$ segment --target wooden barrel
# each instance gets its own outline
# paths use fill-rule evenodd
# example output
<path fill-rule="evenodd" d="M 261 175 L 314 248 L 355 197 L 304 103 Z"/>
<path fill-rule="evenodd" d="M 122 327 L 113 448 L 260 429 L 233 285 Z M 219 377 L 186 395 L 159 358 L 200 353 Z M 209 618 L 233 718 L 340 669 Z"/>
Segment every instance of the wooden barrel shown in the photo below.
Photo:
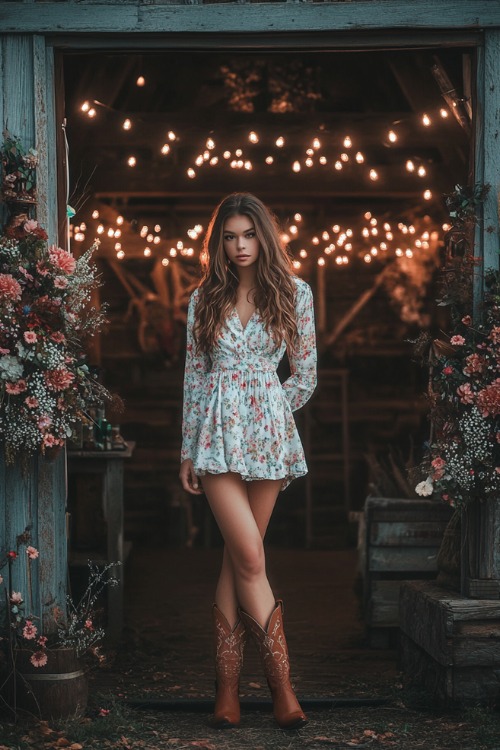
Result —
<path fill-rule="evenodd" d="M 88 697 L 88 680 L 74 649 L 70 648 L 62 648 L 47 651 L 48 661 L 44 667 L 35 667 L 31 662 L 32 651 L 21 649 L 16 651 L 16 686 L 17 708 L 34 714 L 48 720 L 82 716 L 86 709 Z"/>

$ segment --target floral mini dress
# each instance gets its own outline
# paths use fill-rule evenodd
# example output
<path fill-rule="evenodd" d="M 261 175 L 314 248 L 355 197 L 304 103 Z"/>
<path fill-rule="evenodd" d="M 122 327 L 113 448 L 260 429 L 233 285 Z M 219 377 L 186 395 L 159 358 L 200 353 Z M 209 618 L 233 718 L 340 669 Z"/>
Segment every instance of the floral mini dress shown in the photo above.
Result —
<path fill-rule="evenodd" d="M 282 479 L 281 491 L 285 489 L 293 479 L 308 473 L 303 448 L 292 413 L 304 405 L 312 395 L 317 383 L 317 358 L 313 298 L 310 286 L 302 279 L 293 277 L 297 286 L 296 303 L 296 319 L 300 341 L 294 355 L 289 357 L 291 376 L 281 384 L 276 371 L 286 349 L 285 341 L 278 348 L 256 309 L 244 328 L 234 306 L 223 327 L 220 336 L 210 355 L 196 352 L 193 336 L 194 314 L 200 290 L 195 289 L 189 300 L 187 320 L 187 341 L 184 386 L 181 462 L 188 458 L 192 459 L 196 475 L 236 472 L 246 481 L 262 479 Z"/>

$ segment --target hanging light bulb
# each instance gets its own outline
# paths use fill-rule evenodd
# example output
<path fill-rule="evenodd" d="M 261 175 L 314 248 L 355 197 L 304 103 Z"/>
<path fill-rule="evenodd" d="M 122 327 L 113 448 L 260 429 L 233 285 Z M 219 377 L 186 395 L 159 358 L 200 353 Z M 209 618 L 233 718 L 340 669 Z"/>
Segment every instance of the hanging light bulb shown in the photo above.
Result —
<path fill-rule="evenodd" d="M 296 225 L 291 225 L 289 228 L 289 230 L 290 234 L 295 235 L 298 233 L 298 229 Z"/>
<path fill-rule="evenodd" d="M 241 157 L 243 153 L 242 151 L 243 150 L 238 148 L 237 150 L 236 148 L 235 154 L 237 157 Z"/>
<path fill-rule="evenodd" d="M 143 239 L 147 235 L 149 230 L 147 226 L 145 225 L 141 228 L 140 233 L 140 235 Z"/>
<path fill-rule="evenodd" d="M 155 244 L 159 244 L 161 242 L 161 238 L 159 236 L 155 236 L 153 240 L 154 245 Z"/>
<path fill-rule="evenodd" d="M 393 239 L 393 233 L 391 232 L 387 232 L 386 234 L 386 238 L 388 241 L 392 241 Z"/>
<path fill-rule="evenodd" d="M 127 118 L 123 121 L 122 128 L 126 131 L 127 131 L 131 129 L 132 125 L 131 119 Z"/>
<path fill-rule="evenodd" d="M 122 246 L 120 242 L 116 242 L 114 246 L 115 251 L 121 250 Z"/>
<path fill-rule="evenodd" d="M 175 141 L 177 137 L 174 131 L 170 130 L 168 133 L 168 139 L 171 141 Z"/>
<path fill-rule="evenodd" d="M 427 173 L 425 167 L 421 165 L 421 166 L 418 167 L 417 174 L 421 177 L 427 176 L 426 175 Z"/>
<path fill-rule="evenodd" d="M 94 219 L 98 219 L 99 217 L 99 212 L 98 210 L 94 210 L 92 213 L 92 218 Z"/>
<path fill-rule="evenodd" d="M 139 87 L 143 87 L 145 84 L 145 77 L 141 75 L 141 76 L 138 77 L 136 81 L 136 85 Z"/>
<path fill-rule="evenodd" d="M 192 168 L 188 168 L 187 172 L 187 176 L 192 179 L 195 178 L 196 174 L 195 170 Z"/>
<path fill-rule="evenodd" d="M 317 245 L 318 245 L 320 241 L 318 237 L 316 236 L 314 236 L 311 241 L 312 241 L 312 244 Z"/>
<path fill-rule="evenodd" d="M 196 158 L 195 161 L 195 165 L 197 166 L 201 166 L 203 163 L 204 162 L 203 155 L 199 154 Z"/>
<path fill-rule="evenodd" d="M 325 264 L 326 262 L 324 257 L 319 257 L 321 258 L 318 258 L 317 262 L 319 266 L 325 266 Z"/>
<path fill-rule="evenodd" d="M 335 258 L 335 262 L 339 265 L 341 265 L 343 263 L 342 258 L 342 256 L 338 256 Z"/>
<path fill-rule="evenodd" d="M 101 224 L 99 224 L 97 228 L 97 233 L 100 234 L 104 233 L 104 226 Z"/>
<path fill-rule="evenodd" d="M 340 157 L 343 162 L 345 163 L 349 161 L 349 157 L 347 153 L 343 152 Z"/>
<path fill-rule="evenodd" d="M 320 156 L 319 159 L 319 163 L 322 165 L 326 165 L 327 163 L 327 158 L 324 156 Z"/>
<path fill-rule="evenodd" d="M 336 224 L 332 226 L 332 231 L 337 234 L 340 230 L 340 226 L 337 224 Z"/>
<path fill-rule="evenodd" d="M 116 224 L 120 226 L 123 225 L 124 221 L 124 217 L 120 215 L 116 218 Z"/>
<path fill-rule="evenodd" d="M 364 163 L 364 155 L 360 152 L 358 151 L 355 156 L 356 162 L 360 164 L 363 163 Z"/>
<path fill-rule="evenodd" d="M 107 234 L 109 238 L 114 237 L 114 230 L 111 228 L 109 228 Z"/>
<path fill-rule="evenodd" d="M 258 134 L 254 131 L 251 131 L 248 137 L 250 142 L 255 144 L 259 142 L 259 138 Z"/>
<path fill-rule="evenodd" d="M 413 257 L 413 252 L 411 248 L 407 248 L 405 251 L 405 253 L 406 257 L 411 258 Z"/>
<path fill-rule="evenodd" d="M 164 267 L 168 266 L 170 262 L 168 258 L 164 257 L 161 262 Z"/>
<path fill-rule="evenodd" d="M 170 148 L 169 144 L 166 143 L 162 145 L 161 152 L 164 155 L 168 154 L 170 152 Z"/>
<path fill-rule="evenodd" d="M 120 229 L 116 229 L 114 232 L 114 237 L 117 238 L 121 237 L 122 232 L 121 231 Z"/>
<path fill-rule="evenodd" d="M 145 247 L 143 252 L 145 257 L 150 257 L 151 255 L 151 248 L 147 247 Z"/>
<path fill-rule="evenodd" d="M 293 171 L 297 173 L 301 171 L 301 166 L 299 161 L 295 161 L 292 166 Z"/>
<path fill-rule="evenodd" d="M 87 113 L 88 117 L 92 119 L 95 118 L 96 114 L 96 109 L 94 108 L 90 108 Z"/>
<path fill-rule="evenodd" d="M 282 148 L 284 146 L 285 142 L 285 140 L 283 136 L 279 136 L 276 140 L 275 143 L 278 148 Z"/>
<path fill-rule="evenodd" d="M 311 156 L 313 156 L 315 152 L 314 153 L 314 149 L 310 148 L 309 147 L 306 151 L 306 155 Z"/>
<path fill-rule="evenodd" d="M 407 171 L 411 172 L 415 171 L 415 166 L 413 161 L 411 160 L 407 160 L 406 165 L 406 167 Z"/>
<path fill-rule="evenodd" d="M 364 255 L 364 260 L 366 263 L 370 263 L 372 260 L 372 255 L 371 257 L 370 253 L 368 253 Z"/>
<path fill-rule="evenodd" d="M 231 156 L 231 152 L 227 150 L 225 152 L 224 150 L 223 157 L 225 159 L 229 159 Z"/>
<path fill-rule="evenodd" d="M 403 252 L 401 248 L 396 248 L 395 252 L 396 256 L 401 257 L 403 256 Z"/>
<path fill-rule="evenodd" d="M 136 157 L 134 156 L 130 156 L 127 161 L 128 166 L 133 167 L 135 167 L 137 163 Z"/>
<path fill-rule="evenodd" d="M 176 257 L 177 255 L 177 249 L 172 247 L 171 249 L 170 247 L 169 253 L 171 257 Z"/>
<path fill-rule="evenodd" d="M 391 143 L 395 143 L 398 139 L 398 137 L 396 133 L 392 130 L 391 129 L 388 133 L 388 139 Z"/>
<path fill-rule="evenodd" d="M 430 189 L 426 189 L 423 194 L 423 198 L 426 200 L 431 200 L 432 196 L 432 193 Z"/>
<path fill-rule="evenodd" d="M 249 171 L 253 169 L 253 166 L 251 161 L 250 160 L 246 160 L 244 163 L 244 165 L 245 169 Z"/>
<path fill-rule="evenodd" d="M 370 250 L 370 254 L 374 257 L 376 257 L 378 254 L 378 248 L 374 246 L 372 246 Z"/>
<path fill-rule="evenodd" d="M 346 236 L 348 237 L 352 237 L 353 235 L 353 230 L 351 228 L 347 228 L 345 232 Z"/>
<path fill-rule="evenodd" d="M 308 157 L 305 161 L 305 165 L 310 168 L 311 167 L 312 167 L 314 163 L 313 159 Z"/>
<path fill-rule="evenodd" d="M 374 217 L 370 218 L 370 223 L 372 226 L 376 226 L 378 224 L 378 220 Z"/>
<path fill-rule="evenodd" d="M 208 138 L 206 142 L 206 145 L 207 149 L 212 150 L 215 148 L 215 143 L 213 139 L 212 138 Z"/>
<path fill-rule="evenodd" d="M 371 169 L 369 173 L 369 176 L 372 181 L 374 181 L 378 180 L 379 176 L 376 170 L 375 169 Z"/>
<path fill-rule="evenodd" d="M 273 156 L 270 156 L 270 155 L 266 157 L 265 162 L 269 165 L 273 164 L 274 160 Z"/>
<path fill-rule="evenodd" d="M 422 123 L 425 127 L 429 127 L 431 124 L 431 120 L 429 116 L 425 113 L 422 116 Z"/>
<path fill-rule="evenodd" d="M 321 143 L 318 137 L 314 138 L 314 139 L 312 143 L 313 148 L 317 150 L 317 149 L 321 148 Z"/>
<path fill-rule="evenodd" d="M 86 113 L 89 111 L 90 107 L 90 103 L 87 101 L 85 101 L 81 106 L 81 111 Z"/>
<path fill-rule="evenodd" d="M 322 234 L 322 238 L 324 241 L 328 241 L 330 237 L 328 232 L 326 231 L 325 230 Z"/>
<path fill-rule="evenodd" d="M 344 148 L 351 148 L 352 146 L 352 141 L 350 137 L 351 136 L 345 136 L 343 143 Z"/>
<path fill-rule="evenodd" d="M 300 261 L 296 260 L 293 260 L 292 264 L 293 266 L 296 270 L 300 269 L 301 265 Z"/>
<path fill-rule="evenodd" d="M 295 213 L 294 215 L 294 219 L 297 223 L 298 222 L 302 221 L 302 215 L 299 213 Z"/>
<path fill-rule="evenodd" d="M 363 228 L 362 233 L 363 237 L 368 238 L 370 235 L 370 231 L 367 227 Z"/>
<path fill-rule="evenodd" d="M 341 161 L 340 160 L 336 160 L 334 166 L 337 171 L 338 171 L 342 170 L 343 166 Z"/>
<path fill-rule="evenodd" d="M 151 233 L 149 233 L 146 238 L 147 242 L 150 243 L 153 241 L 154 235 Z"/>
<path fill-rule="evenodd" d="M 440 111 L 440 116 L 444 119 L 448 118 L 449 115 L 448 110 L 444 109 L 446 108 L 441 108 Z"/>
<path fill-rule="evenodd" d="M 209 164 L 212 166 L 214 166 L 218 164 L 218 158 L 219 157 L 215 156 L 211 158 Z"/>
<path fill-rule="evenodd" d="M 85 234 L 82 232 L 76 232 L 74 236 L 75 241 L 80 242 L 84 240 L 85 238 Z"/>
<path fill-rule="evenodd" d="M 308 254 L 306 249 L 302 248 L 299 252 L 300 257 L 305 258 L 306 258 Z"/>
<path fill-rule="evenodd" d="M 117 259 L 121 260 L 125 257 L 125 253 L 121 248 L 116 254 Z"/>

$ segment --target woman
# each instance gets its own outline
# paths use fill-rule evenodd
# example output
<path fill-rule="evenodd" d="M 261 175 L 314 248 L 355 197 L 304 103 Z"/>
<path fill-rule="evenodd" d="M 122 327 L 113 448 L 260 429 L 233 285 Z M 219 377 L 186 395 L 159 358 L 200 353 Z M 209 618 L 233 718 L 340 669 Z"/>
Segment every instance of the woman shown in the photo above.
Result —
<path fill-rule="evenodd" d="M 266 575 L 263 540 L 279 491 L 285 489 L 294 478 L 307 473 L 303 450 L 292 413 L 309 399 L 316 386 L 316 346 L 312 292 L 308 284 L 294 275 L 291 261 L 281 242 L 277 220 L 261 201 L 249 193 L 234 193 L 225 198 L 214 212 L 205 238 L 206 268 L 200 285 L 191 295 L 188 308 L 186 361 L 184 387 L 183 436 L 180 477 L 184 489 L 193 494 L 205 493 L 225 542 L 222 567 L 216 590 L 213 610 L 216 653 L 216 700 L 212 725 L 219 728 L 236 726 L 240 720 L 239 679 L 247 631 L 256 642 L 273 699 L 274 716 L 281 728 L 297 728 L 307 723 L 290 683 L 288 652 L 283 628 L 281 600 L 276 601 Z M 281 385 L 276 369 L 287 349 L 292 375 Z"/>

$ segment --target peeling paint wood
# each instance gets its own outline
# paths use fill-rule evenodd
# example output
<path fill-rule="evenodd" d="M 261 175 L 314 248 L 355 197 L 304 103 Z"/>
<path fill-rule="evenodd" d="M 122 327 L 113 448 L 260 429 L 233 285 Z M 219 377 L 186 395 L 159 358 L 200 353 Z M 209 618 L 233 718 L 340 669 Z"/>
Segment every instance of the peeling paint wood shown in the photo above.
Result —
<path fill-rule="evenodd" d="M 278 29 L 284 31 L 320 31 L 324 29 L 350 31 L 386 28 L 395 29 L 438 29 L 467 28 L 476 29 L 500 26 L 500 3 L 484 0 L 442 0 L 438 3 L 428 0 L 401 3 L 397 0 L 380 0 L 376 3 L 360 1 L 352 3 L 237 3 L 145 5 L 137 0 L 133 3 L 114 2 L 98 3 L 42 3 L 38 13 L 34 13 L 32 4 L 16 3 L 0 3 L 0 28 L 5 32 L 33 33 L 98 32 L 134 33 L 191 32 L 205 33 L 214 31 L 240 33 L 264 32 Z"/>
<path fill-rule="evenodd" d="M 41 225 L 45 227 L 49 237 L 49 242 L 57 242 L 57 200 L 55 106 L 54 81 L 54 51 L 52 47 L 47 47 L 44 36 L 37 35 L 33 36 L 33 70 L 34 92 L 34 124 L 35 134 L 34 143 L 39 155 L 39 167 L 37 171 L 38 187 L 38 196 L 37 217 Z"/>
<path fill-rule="evenodd" d="M 485 31 L 484 50 L 484 133 L 483 137 L 484 149 L 484 171 L 483 180 L 485 184 L 491 184 L 491 189 L 486 199 L 484 207 L 483 251 L 485 268 L 491 267 L 499 269 L 500 227 L 498 213 L 498 202 L 500 186 L 500 29 L 492 30 Z M 497 564 L 500 569 L 500 548 L 498 552 L 499 558 Z"/>
<path fill-rule="evenodd" d="M 12 135 L 18 135 L 25 147 L 33 146 L 35 134 L 34 129 L 33 104 L 34 91 L 33 80 L 33 62 L 32 35 L 26 35 L 12 36 L 7 35 L 0 37 L 0 44 L 3 50 L 3 63 L 0 95 L 2 99 L 2 129 L 7 128 Z"/>

